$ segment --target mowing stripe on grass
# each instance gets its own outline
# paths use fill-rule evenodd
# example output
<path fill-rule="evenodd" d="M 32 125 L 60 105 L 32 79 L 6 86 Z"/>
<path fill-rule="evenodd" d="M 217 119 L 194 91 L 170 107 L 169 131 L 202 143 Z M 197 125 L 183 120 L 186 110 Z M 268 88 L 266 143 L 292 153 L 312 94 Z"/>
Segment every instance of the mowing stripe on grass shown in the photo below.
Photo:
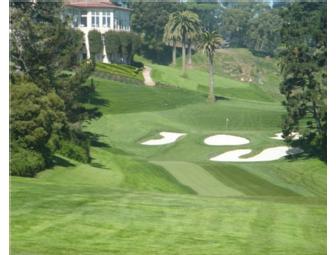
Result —
<path fill-rule="evenodd" d="M 196 164 L 185 162 L 175 161 L 153 161 L 152 163 L 159 165 L 163 167 L 171 174 L 181 183 L 191 188 L 200 195 L 207 196 L 213 196 L 217 197 L 228 196 L 235 196 L 244 194 L 240 192 L 227 186 L 226 186 L 215 178 L 204 169 Z"/>

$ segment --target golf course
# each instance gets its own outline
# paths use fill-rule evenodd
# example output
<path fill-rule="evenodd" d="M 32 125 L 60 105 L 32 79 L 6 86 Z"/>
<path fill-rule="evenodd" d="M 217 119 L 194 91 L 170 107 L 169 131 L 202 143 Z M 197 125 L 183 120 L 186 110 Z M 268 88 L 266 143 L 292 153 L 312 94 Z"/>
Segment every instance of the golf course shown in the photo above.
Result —
<path fill-rule="evenodd" d="M 216 66 L 214 78 L 216 103 L 209 103 L 207 99 L 208 87 L 208 73 L 206 67 L 206 57 L 200 52 L 193 56 L 193 68 L 187 70 L 186 75 L 181 75 L 181 61 L 178 57 L 176 66 L 155 64 L 143 57 L 137 56 L 136 60 L 148 67 L 156 86 L 141 85 L 143 77 L 133 68 L 123 65 L 125 75 L 134 77 L 141 83 L 116 81 L 93 73 L 86 83 L 94 82 L 96 92 L 86 102 L 87 107 L 98 108 L 102 116 L 85 122 L 83 129 L 96 138 L 91 141 L 91 162 L 86 164 L 60 155 L 55 156 L 55 167 L 40 172 L 34 178 L 11 176 L 10 234 L 11 254 L 20 255 L 143 255 L 147 254 L 164 255 L 295 255 L 313 255 L 326 254 L 326 164 L 317 158 L 309 156 L 303 152 L 270 160 L 226 162 L 209 160 L 224 153 L 239 150 L 247 151 L 239 158 L 246 159 L 256 157 L 266 149 L 287 146 L 284 140 L 271 138 L 282 131 L 281 124 L 286 111 L 281 103 L 283 99 L 279 91 L 279 76 L 274 60 L 253 56 L 245 49 L 225 49 L 216 54 Z M 247 68 L 258 66 L 258 78 L 252 77 L 249 82 L 228 74 L 225 66 L 241 59 L 247 60 L 242 64 Z M 209 138 L 220 134 L 233 140 L 228 144 L 214 144 Z M 95 68 L 108 73 L 118 69 L 119 65 L 100 64 Z"/>

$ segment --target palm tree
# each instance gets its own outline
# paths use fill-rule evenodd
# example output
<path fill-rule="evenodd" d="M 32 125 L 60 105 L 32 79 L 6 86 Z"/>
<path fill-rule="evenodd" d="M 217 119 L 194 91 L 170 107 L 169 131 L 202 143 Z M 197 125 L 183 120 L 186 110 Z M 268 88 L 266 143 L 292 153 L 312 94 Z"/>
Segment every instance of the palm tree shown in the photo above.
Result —
<path fill-rule="evenodd" d="M 223 46 L 224 41 L 221 37 L 217 32 L 213 31 L 214 32 L 204 32 L 201 36 L 199 47 L 204 51 L 202 52 L 208 56 L 209 80 L 209 89 L 208 98 L 209 102 L 215 102 L 214 87 L 214 81 L 213 77 L 214 63 L 215 50 L 221 46 L 222 44 Z"/>
<path fill-rule="evenodd" d="M 192 46 L 195 45 L 198 37 L 201 32 L 200 28 L 197 29 L 199 30 L 188 33 L 188 58 L 187 65 L 190 67 L 192 67 Z"/>
<path fill-rule="evenodd" d="M 167 23 L 165 26 L 164 31 L 163 40 L 167 45 L 171 46 L 171 45 L 173 46 L 172 57 L 172 62 L 175 67 L 176 63 L 176 49 L 177 43 L 180 39 L 178 34 L 173 29 L 173 19 L 172 14 L 171 14 Z"/>
<path fill-rule="evenodd" d="M 196 33 L 200 30 L 200 22 L 199 18 L 197 14 L 190 11 L 183 11 L 181 12 L 174 12 L 171 16 L 171 30 L 180 37 L 182 46 L 182 70 L 184 74 L 185 72 L 186 60 L 186 46 L 188 42 L 188 38 L 189 38 L 191 34 Z"/>

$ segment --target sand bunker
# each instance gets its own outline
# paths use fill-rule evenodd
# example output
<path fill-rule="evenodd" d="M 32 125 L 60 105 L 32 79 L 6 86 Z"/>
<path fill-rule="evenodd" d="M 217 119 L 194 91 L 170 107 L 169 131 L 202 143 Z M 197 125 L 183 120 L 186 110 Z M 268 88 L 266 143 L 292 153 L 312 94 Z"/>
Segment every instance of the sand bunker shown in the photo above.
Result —
<path fill-rule="evenodd" d="M 183 133 L 179 133 L 169 132 L 160 132 L 160 134 L 162 137 L 163 138 L 153 139 L 149 140 L 142 143 L 140 144 L 147 145 L 163 145 L 167 144 L 174 143 L 178 138 L 183 136 L 187 134 Z"/>
<path fill-rule="evenodd" d="M 303 152 L 303 150 L 299 148 L 293 148 L 286 146 L 280 146 L 278 147 L 274 147 L 263 150 L 262 152 L 255 156 L 248 158 L 239 158 L 242 156 L 247 154 L 251 152 L 253 150 L 247 149 L 243 149 L 230 151 L 219 155 L 210 159 L 211 161 L 230 162 L 255 162 L 272 161 L 277 160 L 283 157 L 290 155 L 298 154 Z"/>
<path fill-rule="evenodd" d="M 298 140 L 301 136 L 300 134 L 296 132 L 292 132 L 290 135 L 290 138 L 293 140 Z M 283 136 L 282 138 L 283 133 L 276 133 L 274 137 L 271 137 L 271 139 L 280 140 L 284 140 Z"/>
<path fill-rule="evenodd" d="M 215 135 L 209 137 L 204 140 L 204 143 L 208 145 L 220 146 L 227 145 L 242 145 L 250 143 L 248 139 L 236 136 L 228 135 Z"/>

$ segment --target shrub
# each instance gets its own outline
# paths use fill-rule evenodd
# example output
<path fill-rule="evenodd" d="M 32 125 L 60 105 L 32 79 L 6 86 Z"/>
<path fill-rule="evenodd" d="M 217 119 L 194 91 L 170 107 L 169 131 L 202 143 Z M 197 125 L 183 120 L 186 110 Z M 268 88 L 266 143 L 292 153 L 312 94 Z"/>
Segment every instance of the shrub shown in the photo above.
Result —
<path fill-rule="evenodd" d="M 106 53 L 108 57 L 111 62 L 119 62 L 121 51 L 121 45 L 119 36 L 118 32 L 114 31 L 109 31 L 104 34 L 105 39 L 105 43 Z"/>
<path fill-rule="evenodd" d="M 96 30 L 91 30 L 88 35 L 89 43 L 90 56 L 93 61 L 95 61 L 97 56 L 98 55 L 103 53 L 103 45 L 102 36 L 100 32 Z"/>
<path fill-rule="evenodd" d="M 33 177 L 36 173 L 42 170 L 46 167 L 45 161 L 43 157 L 40 153 L 33 151 L 21 148 L 17 148 L 13 150 L 12 151 L 10 157 L 10 175 L 17 176 L 29 177 Z"/>
<path fill-rule="evenodd" d="M 108 57 L 111 62 L 119 63 L 132 64 L 134 54 L 139 50 L 141 43 L 140 36 L 135 33 L 127 32 L 123 32 L 109 31 L 104 34 L 105 40 L 106 54 L 107 52 Z"/>
<path fill-rule="evenodd" d="M 69 158 L 79 161 L 79 162 L 88 163 L 90 162 L 90 157 L 88 148 L 78 145 L 71 141 L 67 140 L 62 140 L 60 143 L 60 147 L 58 151 L 60 154 Z"/>

